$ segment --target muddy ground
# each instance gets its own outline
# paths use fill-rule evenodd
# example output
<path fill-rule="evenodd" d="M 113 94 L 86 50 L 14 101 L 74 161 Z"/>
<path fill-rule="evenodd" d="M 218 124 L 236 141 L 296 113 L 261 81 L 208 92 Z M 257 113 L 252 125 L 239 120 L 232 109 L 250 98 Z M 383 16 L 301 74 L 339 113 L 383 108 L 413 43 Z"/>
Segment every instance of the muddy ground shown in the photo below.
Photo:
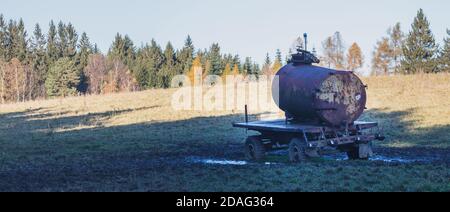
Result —
<path fill-rule="evenodd" d="M 375 147 L 376 156 L 369 161 L 348 161 L 343 153 L 327 155 L 319 159 L 313 159 L 302 164 L 292 164 L 287 161 L 287 152 L 282 150 L 269 154 L 266 161 L 259 163 L 245 161 L 242 151 L 242 144 L 230 144 L 225 148 L 204 149 L 200 148 L 192 154 L 177 153 L 170 155 L 152 155 L 145 151 L 125 152 L 120 152 L 104 154 L 85 155 L 75 158 L 62 157 L 51 160 L 38 160 L 11 164 L 3 163 L 0 173 L 0 191 L 7 191 L 450 191 L 450 149 L 416 148 L 397 148 Z"/>

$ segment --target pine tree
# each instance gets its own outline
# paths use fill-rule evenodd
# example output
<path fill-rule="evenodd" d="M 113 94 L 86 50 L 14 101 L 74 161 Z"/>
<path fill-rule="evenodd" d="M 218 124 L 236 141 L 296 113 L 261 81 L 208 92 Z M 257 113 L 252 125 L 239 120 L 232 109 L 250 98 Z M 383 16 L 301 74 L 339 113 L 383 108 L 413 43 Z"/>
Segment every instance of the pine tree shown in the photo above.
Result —
<path fill-rule="evenodd" d="M 233 67 L 234 67 L 236 64 L 240 72 L 241 69 L 242 71 L 242 66 L 240 57 L 237 53 L 236 56 L 235 54 L 232 60 L 232 63 L 231 63 Z"/>
<path fill-rule="evenodd" d="M 273 64 L 271 70 L 272 68 L 272 74 L 276 74 L 276 72 L 277 72 L 281 69 L 282 65 L 282 58 L 281 53 L 279 49 L 277 49 L 276 54 L 276 56 Z"/>
<path fill-rule="evenodd" d="M 61 58 L 52 65 L 49 70 L 45 85 L 47 91 L 47 95 L 51 97 L 60 96 L 64 96 L 62 97 L 74 95 L 77 93 L 77 87 L 80 81 L 80 76 L 74 62 L 69 58 Z"/>
<path fill-rule="evenodd" d="M 252 66 L 251 74 L 256 76 L 260 75 L 262 71 L 261 70 L 259 64 L 258 64 L 254 62 Z"/>
<path fill-rule="evenodd" d="M 95 43 L 93 47 L 93 52 L 91 53 L 96 54 L 101 54 L 101 52 L 96 43 Z"/>
<path fill-rule="evenodd" d="M 20 60 L 18 61 L 24 62 L 27 56 L 28 46 L 27 33 L 24 27 L 24 24 L 21 18 L 18 22 L 11 20 L 10 19 L 8 26 L 6 30 L 6 38 L 4 42 L 5 60 L 9 62 L 12 58 L 16 58 Z"/>
<path fill-rule="evenodd" d="M 192 41 L 191 37 L 188 34 L 188 37 L 186 38 L 184 46 L 180 52 L 178 57 L 177 58 L 179 62 L 179 74 L 185 73 L 189 72 L 191 66 L 194 59 L 194 52 L 195 48 Z"/>
<path fill-rule="evenodd" d="M 135 48 L 133 43 L 127 34 L 123 38 L 123 36 L 118 33 L 117 33 L 114 41 L 107 55 L 111 58 L 116 58 L 120 60 L 126 65 L 130 67 L 133 65 L 132 63 L 135 58 Z"/>
<path fill-rule="evenodd" d="M 83 93 L 87 92 L 87 86 L 88 86 L 86 77 L 83 70 L 87 66 L 89 58 L 90 55 L 93 54 L 92 44 L 91 44 L 87 35 L 85 32 L 83 32 L 78 46 L 79 52 L 77 53 L 76 60 L 76 64 L 78 68 L 80 75 L 80 83 L 77 90 Z"/>
<path fill-rule="evenodd" d="M 57 32 L 57 37 L 56 44 L 58 51 L 58 58 L 64 57 L 67 49 L 68 44 L 67 37 L 66 25 L 61 21 L 58 23 Z"/>
<path fill-rule="evenodd" d="M 47 65 L 46 51 L 45 47 L 46 45 L 46 41 L 39 24 L 36 24 L 33 34 L 32 41 L 31 65 L 34 75 L 33 73 L 34 80 L 30 81 L 35 82 L 35 86 L 33 86 L 34 90 L 32 98 L 40 97 L 44 97 L 46 92 L 45 89 L 45 82 L 47 74 L 48 64 Z"/>
<path fill-rule="evenodd" d="M 133 43 L 131 39 L 128 35 L 125 35 L 124 40 L 124 47 L 125 57 L 123 61 L 124 64 L 130 67 L 132 64 L 135 58 L 135 50 L 136 50 Z"/>
<path fill-rule="evenodd" d="M 67 37 L 66 36 L 67 42 L 66 47 L 63 51 L 63 57 L 75 58 L 77 51 L 78 35 L 74 27 L 70 22 L 65 28 L 66 33 L 65 33 Z"/>
<path fill-rule="evenodd" d="M 152 40 L 151 43 L 148 61 L 150 66 L 149 71 L 148 78 L 149 76 L 149 85 L 152 87 L 162 87 L 162 83 L 160 79 L 162 78 L 158 77 L 158 73 L 161 69 L 163 64 L 164 64 L 164 56 L 161 47 L 157 44 L 155 40 Z"/>
<path fill-rule="evenodd" d="M 438 71 L 437 66 L 436 60 L 438 49 L 433 35 L 430 28 L 430 24 L 421 8 L 417 13 L 417 14 L 412 25 L 412 30 L 410 31 L 402 48 L 404 57 L 401 61 L 401 67 L 403 72 L 408 74 L 415 73 L 429 73 Z"/>
<path fill-rule="evenodd" d="M 150 77 L 148 76 L 150 67 L 150 65 L 148 65 L 148 61 L 146 59 L 146 55 L 145 57 L 144 52 L 148 52 L 149 47 L 147 44 L 146 46 L 138 50 L 136 54 L 136 59 L 133 68 L 133 73 L 134 77 L 136 80 L 139 87 L 144 88 L 150 87 L 149 82 Z"/>
<path fill-rule="evenodd" d="M 160 80 L 161 84 L 160 87 L 166 88 L 170 88 L 172 78 L 177 74 L 177 72 L 175 68 L 176 63 L 175 52 L 173 47 L 171 43 L 169 42 L 168 42 L 164 51 L 164 63 L 160 72 L 159 73 Z"/>
<path fill-rule="evenodd" d="M 47 36 L 47 61 L 48 59 L 47 64 L 49 65 L 53 64 L 59 57 L 59 53 L 58 46 L 56 26 L 52 20 L 49 25 L 49 30 Z"/>
<path fill-rule="evenodd" d="M 448 28 L 447 31 L 447 36 L 444 40 L 444 45 L 440 53 L 439 61 L 441 67 L 439 68 L 443 71 L 445 71 L 450 72 L 450 31 Z"/>
<path fill-rule="evenodd" d="M 276 58 L 274 59 L 278 60 L 281 64 L 283 64 L 282 55 L 280 49 L 277 49 L 276 52 Z"/>
<path fill-rule="evenodd" d="M 252 64 L 252 59 L 250 57 L 246 57 L 245 60 L 244 64 L 243 65 L 243 74 L 247 75 L 250 74 L 251 74 L 253 63 Z"/>
<path fill-rule="evenodd" d="M 273 74 L 272 67 L 271 68 L 272 64 L 269 54 L 270 53 L 267 53 L 265 59 L 264 64 L 262 68 L 262 73 L 266 75 L 271 75 Z"/>
<path fill-rule="evenodd" d="M 211 69 L 210 74 L 216 75 L 220 75 L 223 69 L 222 66 L 222 57 L 220 52 L 220 48 L 218 43 L 214 43 L 210 48 L 208 53 L 208 57 L 207 60 L 208 60 L 211 66 Z"/>
<path fill-rule="evenodd" d="M 17 32 L 16 36 L 14 43 L 14 47 L 15 57 L 19 59 L 19 61 L 27 63 L 27 61 L 24 61 L 27 59 L 28 53 L 28 45 L 27 32 L 25 28 L 25 25 L 22 19 L 20 19 L 17 25 Z"/>
<path fill-rule="evenodd" d="M 347 58 L 347 69 L 351 71 L 355 71 L 358 69 L 363 67 L 364 63 L 364 57 L 362 53 L 361 49 L 357 43 L 355 41 L 351 46 L 348 51 Z"/>

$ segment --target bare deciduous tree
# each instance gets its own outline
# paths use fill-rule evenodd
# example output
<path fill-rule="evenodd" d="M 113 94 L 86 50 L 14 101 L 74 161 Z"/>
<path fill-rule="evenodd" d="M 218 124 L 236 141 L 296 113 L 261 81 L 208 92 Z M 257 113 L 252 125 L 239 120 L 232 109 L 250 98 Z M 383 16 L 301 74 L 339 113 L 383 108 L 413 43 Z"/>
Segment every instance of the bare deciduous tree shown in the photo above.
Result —
<path fill-rule="evenodd" d="M 93 54 L 95 55 L 90 55 L 89 58 L 88 63 L 84 70 L 85 74 L 87 78 L 88 89 L 88 93 L 93 94 L 98 94 L 103 93 L 103 88 L 106 83 L 106 76 L 108 72 L 108 62 L 106 58 L 101 54 Z"/>

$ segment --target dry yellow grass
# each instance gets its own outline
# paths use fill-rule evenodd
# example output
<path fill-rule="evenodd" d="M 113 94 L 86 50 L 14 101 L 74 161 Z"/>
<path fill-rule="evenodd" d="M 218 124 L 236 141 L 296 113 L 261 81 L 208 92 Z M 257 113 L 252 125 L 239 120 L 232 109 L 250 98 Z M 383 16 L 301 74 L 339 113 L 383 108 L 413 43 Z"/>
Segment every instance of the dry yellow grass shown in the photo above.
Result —
<path fill-rule="evenodd" d="M 412 112 L 410 116 L 405 118 L 416 121 L 416 127 L 428 127 L 440 125 L 446 125 L 450 124 L 450 74 L 430 74 L 428 75 L 389 76 L 364 78 L 363 81 L 368 84 L 368 102 L 367 107 L 370 109 L 380 109 L 387 112 L 411 110 Z"/>
<path fill-rule="evenodd" d="M 365 78 L 362 80 L 369 85 L 368 94 L 368 110 L 363 117 L 371 120 L 380 122 L 381 126 L 389 137 L 389 141 L 388 145 L 399 147 L 408 147 L 420 145 L 432 147 L 450 147 L 450 74 L 446 73 L 440 74 L 413 75 L 403 76 L 384 76 Z"/>
<path fill-rule="evenodd" d="M 199 111 L 174 111 L 170 105 L 171 97 L 175 89 L 162 90 L 158 89 L 132 93 L 122 93 L 97 96 L 74 97 L 35 101 L 20 103 L 0 105 L 0 114 L 17 113 L 26 113 L 29 120 L 50 120 L 49 125 L 55 132 L 77 130 L 89 128 L 119 126 L 152 122 L 167 122 L 181 120 L 186 120 L 198 117 L 207 117 L 233 115 L 232 111 L 215 111 L 211 112 Z M 412 130 L 450 125 L 450 74 L 429 74 L 427 75 L 395 76 L 384 76 L 363 78 L 364 83 L 368 84 L 368 111 L 364 118 L 376 121 L 381 118 L 380 113 L 388 114 L 398 112 L 403 112 L 401 116 L 390 118 L 398 118 L 397 122 L 409 123 L 406 127 Z M 51 123 L 51 119 L 64 118 L 75 116 L 80 117 L 84 115 L 100 114 L 108 112 L 108 116 L 101 116 L 96 120 L 88 122 L 80 119 L 78 124 L 73 124 L 69 126 L 58 126 L 58 123 Z M 385 123 L 381 119 L 381 125 L 385 128 L 391 128 L 391 122 L 388 118 Z M 48 114 L 42 117 L 38 115 L 43 113 Z M 18 123 L 8 123 L 13 125 Z"/>

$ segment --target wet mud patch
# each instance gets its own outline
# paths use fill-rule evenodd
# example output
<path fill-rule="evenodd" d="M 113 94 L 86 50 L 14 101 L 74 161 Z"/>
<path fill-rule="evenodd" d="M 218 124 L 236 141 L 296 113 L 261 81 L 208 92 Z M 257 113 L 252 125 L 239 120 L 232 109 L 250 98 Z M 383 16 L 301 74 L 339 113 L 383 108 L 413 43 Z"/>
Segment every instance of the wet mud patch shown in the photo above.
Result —
<path fill-rule="evenodd" d="M 211 165 L 228 165 L 235 166 L 254 165 L 258 164 L 269 165 L 276 165 L 281 163 L 270 162 L 272 161 L 261 162 L 259 163 L 257 162 L 253 162 L 242 160 L 237 160 L 218 158 L 214 158 L 194 157 L 189 157 L 185 160 L 190 163 L 202 164 Z"/>
<path fill-rule="evenodd" d="M 275 150 L 267 153 L 266 159 L 262 162 L 255 162 L 247 161 L 243 158 L 231 157 L 217 157 L 197 156 L 187 157 L 184 161 L 188 163 L 224 166 L 234 166 L 257 165 L 281 165 L 290 164 L 288 157 L 288 150 L 284 149 L 279 150 Z M 421 164 L 426 163 L 435 163 L 448 162 L 448 157 L 446 153 L 438 153 L 416 154 L 419 152 L 413 152 L 407 151 L 399 152 L 394 149 L 384 149 L 374 154 L 369 160 L 368 162 L 402 164 L 413 164 L 417 163 Z M 310 161 L 349 161 L 346 153 L 332 153 L 330 154 L 325 154 L 318 158 L 311 158 Z"/>

